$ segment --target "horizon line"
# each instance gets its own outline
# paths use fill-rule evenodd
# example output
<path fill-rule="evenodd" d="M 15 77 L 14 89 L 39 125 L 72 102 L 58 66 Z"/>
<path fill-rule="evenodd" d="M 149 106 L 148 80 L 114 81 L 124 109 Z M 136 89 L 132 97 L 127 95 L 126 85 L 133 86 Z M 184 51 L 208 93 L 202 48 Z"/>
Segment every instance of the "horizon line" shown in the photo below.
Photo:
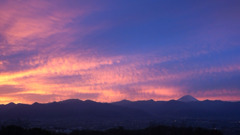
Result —
<path fill-rule="evenodd" d="M 141 101 L 147 101 L 162 102 L 177 101 L 179 101 L 179 99 L 162 100 L 156 100 L 152 99 L 144 100 L 134 100 L 124 99 L 116 101 L 106 102 L 96 101 L 89 99 L 81 100 L 83 99 L 75 98 L 68 98 L 70 99 L 66 99 L 57 101 L 55 100 L 56 101 L 44 102 L 39 102 L 35 101 L 37 102 L 27 103 L 15 102 L 11 102 L 4 104 L 0 103 L 0 105 L 17 104 L 15 105 L 22 104 L 27 105 L 40 104 L 44 104 L 55 103 L 55 102 L 57 103 L 70 100 L 76 100 L 86 102 L 86 101 L 90 101 L 98 103 L 114 103 L 124 101 L 136 102 Z M 196 102 L 211 101 L 215 101 L 230 102 L 240 102 L 240 100 L 233 101 L 227 100 L 223 100 L 217 99 L 213 100 L 209 99 L 205 99 L 203 100 L 193 101 L 191 102 Z M 182 102 L 181 100 L 180 102 Z"/>

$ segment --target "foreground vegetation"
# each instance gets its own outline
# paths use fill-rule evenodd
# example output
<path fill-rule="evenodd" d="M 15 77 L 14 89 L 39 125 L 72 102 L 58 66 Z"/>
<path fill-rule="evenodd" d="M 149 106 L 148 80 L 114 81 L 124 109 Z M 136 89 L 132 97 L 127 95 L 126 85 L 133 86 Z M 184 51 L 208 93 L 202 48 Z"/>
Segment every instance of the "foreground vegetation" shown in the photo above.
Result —
<path fill-rule="evenodd" d="M 151 127 L 143 129 L 135 130 L 128 130 L 121 127 L 117 128 L 115 128 L 103 131 L 87 130 L 75 130 L 68 134 L 64 133 L 59 133 L 38 128 L 26 129 L 16 126 L 4 126 L 6 127 L 2 127 L 0 131 L 0 135 L 222 135 L 222 133 L 220 131 L 216 130 L 212 130 L 200 128 L 196 128 L 188 127 L 189 128 L 181 127 L 177 127 L 161 126 Z"/>

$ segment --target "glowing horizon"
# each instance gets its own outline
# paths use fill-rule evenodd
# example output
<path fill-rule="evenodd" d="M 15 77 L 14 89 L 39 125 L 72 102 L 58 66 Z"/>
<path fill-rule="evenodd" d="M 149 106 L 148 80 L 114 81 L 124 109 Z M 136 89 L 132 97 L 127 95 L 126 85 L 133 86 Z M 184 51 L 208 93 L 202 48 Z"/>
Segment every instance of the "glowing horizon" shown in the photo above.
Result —
<path fill-rule="evenodd" d="M 141 1 L 137 2 L 121 1 L 66 1 L 62 0 L 56 1 L 33 1 L 12 1 L 2 0 L 0 4 L 0 105 L 12 102 L 19 103 L 32 103 L 37 102 L 44 103 L 75 98 L 83 100 L 89 99 L 100 102 L 113 102 L 125 99 L 132 100 L 165 100 L 175 99 L 188 94 L 200 99 L 240 101 L 240 34 L 239 1 L 226 1 L 196 2 L 186 1 L 182 2 L 152 1 Z"/>

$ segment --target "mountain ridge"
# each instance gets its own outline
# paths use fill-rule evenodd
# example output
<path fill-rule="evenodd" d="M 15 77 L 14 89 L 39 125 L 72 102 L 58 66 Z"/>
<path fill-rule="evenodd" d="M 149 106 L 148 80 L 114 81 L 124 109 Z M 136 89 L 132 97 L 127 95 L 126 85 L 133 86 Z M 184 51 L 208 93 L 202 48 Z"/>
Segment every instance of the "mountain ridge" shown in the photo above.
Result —
<path fill-rule="evenodd" d="M 83 124 L 86 122 L 101 123 L 106 121 L 111 122 L 120 121 L 120 123 L 123 121 L 154 121 L 166 119 L 184 119 L 188 118 L 193 119 L 209 119 L 218 120 L 227 119 L 240 120 L 240 102 L 236 102 L 214 101 L 209 100 L 194 102 L 184 102 L 176 100 L 164 101 L 155 101 L 151 100 L 139 101 L 134 101 L 124 100 L 118 102 L 108 103 L 104 103 L 87 100 L 83 101 L 78 99 L 67 100 L 56 102 L 52 102 L 43 104 L 41 103 L 33 103 L 32 105 L 26 104 L 14 104 L 0 105 L 0 117 L 1 121 L 18 121 L 22 119 L 29 122 L 39 121 L 43 123 L 47 122 L 55 124 L 59 124 L 69 123 L 67 124 L 76 123 L 70 126 L 78 126 L 80 122 Z"/>
<path fill-rule="evenodd" d="M 134 101 L 126 99 L 120 100 L 121 101 L 107 102 L 99 102 L 92 100 L 88 99 L 84 100 L 78 99 L 69 99 L 58 101 L 54 101 L 43 103 L 39 102 L 29 103 L 31 104 L 25 103 L 17 103 L 11 102 L 4 104 L 0 104 L 0 106 L 9 105 L 15 105 L 22 104 L 26 105 L 41 104 L 60 103 L 59 102 L 63 103 L 68 102 L 79 102 L 77 101 L 83 102 L 87 102 L 85 101 L 89 102 L 102 103 L 106 103 L 110 104 L 120 102 L 146 102 L 150 101 L 148 102 L 166 102 L 177 101 L 181 101 L 181 98 L 182 99 L 191 98 L 196 101 L 202 102 L 203 101 L 213 101 L 230 102 L 240 102 L 240 101 L 232 101 L 218 100 L 220 99 L 214 100 L 208 100 L 210 99 L 201 100 L 201 101 L 194 97 L 190 95 L 185 95 L 176 100 L 175 99 L 167 100 L 168 101 L 162 100 L 155 100 L 151 99 L 147 100 L 138 100 Z M 186 101 L 185 102 L 189 102 L 190 101 Z M 183 101 L 181 102 L 184 102 L 184 101 Z"/>

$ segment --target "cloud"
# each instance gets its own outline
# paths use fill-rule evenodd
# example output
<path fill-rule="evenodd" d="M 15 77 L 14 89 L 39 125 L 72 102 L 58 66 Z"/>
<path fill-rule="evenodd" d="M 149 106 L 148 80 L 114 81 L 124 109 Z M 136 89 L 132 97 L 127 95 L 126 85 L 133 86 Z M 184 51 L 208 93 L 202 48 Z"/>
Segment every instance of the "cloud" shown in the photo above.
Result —
<path fill-rule="evenodd" d="M 1 97 L 3 95 L 8 95 L 13 93 L 17 93 L 23 91 L 24 89 L 20 87 L 13 85 L 0 85 L 0 93 Z"/>
<path fill-rule="evenodd" d="M 100 94 L 98 93 L 75 93 L 69 96 L 72 98 L 83 99 L 83 100 L 86 99 L 84 100 L 89 99 L 97 99 L 98 98 Z"/>
<path fill-rule="evenodd" d="M 16 101 L 22 103 L 26 103 L 30 104 L 35 102 L 44 103 L 56 101 L 57 101 L 61 100 L 59 99 L 59 95 L 49 94 L 38 94 L 30 93 L 28 94 L 16 94 L 14 95 L 16 99 Z"/>
<path fill-rule="evenodd" d="M 57 49 L 58 50 L 66 47 L 72 41 L 72 37 L 77 33 L 79 38 L 86 35 L 90 32 L 99 28 L 96 26 L 86 26 L 80 25 L 77 30 L 73 27 L 69 27 L 75 18 L 79 20 L 77 21 L 81 21 L 83 17 L 90 13 L 93 10 L 97 10 L 98 8 L 94 6 L 91 7 L 87 4 L 81 3 L 83 8 L 71 8 L 72 5 L 63 1 L 54 2 L 44 1 L 17 1 L 15 2 L 7 1 L 0 7 L 3 12 L 0 12 L 1 17 L 0 22 L 0 28 L 1 32 L 0 33 L 3 45 L 0 49 L 0 55 L 8 55 L 16 53 L 20 51 L 32 51 L 36 50 L 41 53 L 48 53 L 49 50 Z M 79 34 L 80 31 L 83 34 Z"/>
<path fill-rule="evenodd" d="M 200 70 L 183 71 L 169 68 L 164 64 L 167 62 L 174 61 L 183 59 L 168 58 L 150 59 L 147 57 L 132 56 L 110 57 L 97 57 L 87 58 L 75 55 L 66 56 L 64 57 L 56 57 L 52 59 L 48 59 L 35 68 L 13 73 L 8 73 L 2 74 L 1 83 L 11 85 L 24 85 L 25 89 L 21 94 L 25 94 L 53 95 L 57 95 L 57 99 L 77 98 L 77 95 L 71 93 L 80 93 L 79 98 L 85 99 L 89 98 L 96 101 L 107 102 L 115 101 L 123 99 L 142 100 L 151 98 L 157 100 L 167 100 L 182 96 L 185 93 L 193 93 L 198 91 L 196 90 L 207 91 L 214 89 L 217 87 L 228 88 L 232 89 L 234 86 L 226 86 L 230 83 L 223 83 L 220 87 L 219 82 L 211 83 L 205 76 L 209 76 L 210 80 L 212 75 L 217 73 L 221 76 L 224 72 L 231 76 L 232 72 L 239 70 L 237 65 L 232 67 L 224 66 L 225 67 L 203 68 Z M 223 76 L 222 81 L 226 80 L 226 76 Z M 201 82 L 198 78 L 204 76 Z M 232 79 L 236 82 L 236 78 Z"/>
<path fill-rule="evenodd" d="M 238 85 L 240 66 L 236 61 L 240 60 L 239 54 L 238 39 L 233 38 L 237 31 L 230 32 L 237 24 L 231 25 L 230 30 L 220 27 L 231 22 L 231 17 L 229 21 L 220 22 L 218 27 L 214 22 L 224 19 L 220 16 L 216 14 L 217 19 L 213 18 L 215 15 L 215 10 L 208 16 L 203 16 L 207 13 L 205 11 L 200 18 L 189 16 L 185 19 L 181 20 L 188 13 L 196 13 L 196 10 L 202 11 L 204 4 L 202 4 L 192 12 L 192 10 L 187 8 L 187 12 L 177 5 L 176 10 L 181 17 L 176 17 L 174 11 L 169 12 L 170 18 L 167 14 L 168 8 L 161 9 L 154 6 L 147 6 L 143 3 L 139 3 L 140 5 L 122 7 L 115 3 L 106 3 L 95 1 L 46 1 L 0 1 L 0 8 L 0 23 L 0 78 L 1 98 L 0 103 L 6 103 L 11 101 L 31 103 L 32 102 L 47 102 L 72 98 L 90 99 L 103 102 L 110 102 L 124 99 L 137 100 L 153 99 L 156 100 L 164 100 L 175 99 L 189 93 L 200 98 L 209 97 L 212 99 L 223 98 L 221 99 L 231 100 L 230 96 L 237 98 L 240 86 Z M 200 25 L 197 20 L 203 20 L 208 19 Z M 143 13 L 142 10 L 143 7 L 150 10 Z M 221 37 L 227 37 L 224 41 L 217 39 Z M 210 25 L 207 25 L 209 21 L 213 21 Z M 224 31 L 228 31 L 228 35 L 224 34 Z M 126 5 L 123 1 L 119 3 Z M 219 94 L 214 95 L 219 90 Z M 124 12 L 120 9 L 125 8 Z M 157 8 L 153 10 L 148 8 Z M 123 19 L 124 17 L 124 21 L 118 22 Z M 129 22 L 126 18 L 130 18 Z M 191 25 L 187 24 L 191 21 Z M 232 19 L 238 21 L 238 19 Z"/>

